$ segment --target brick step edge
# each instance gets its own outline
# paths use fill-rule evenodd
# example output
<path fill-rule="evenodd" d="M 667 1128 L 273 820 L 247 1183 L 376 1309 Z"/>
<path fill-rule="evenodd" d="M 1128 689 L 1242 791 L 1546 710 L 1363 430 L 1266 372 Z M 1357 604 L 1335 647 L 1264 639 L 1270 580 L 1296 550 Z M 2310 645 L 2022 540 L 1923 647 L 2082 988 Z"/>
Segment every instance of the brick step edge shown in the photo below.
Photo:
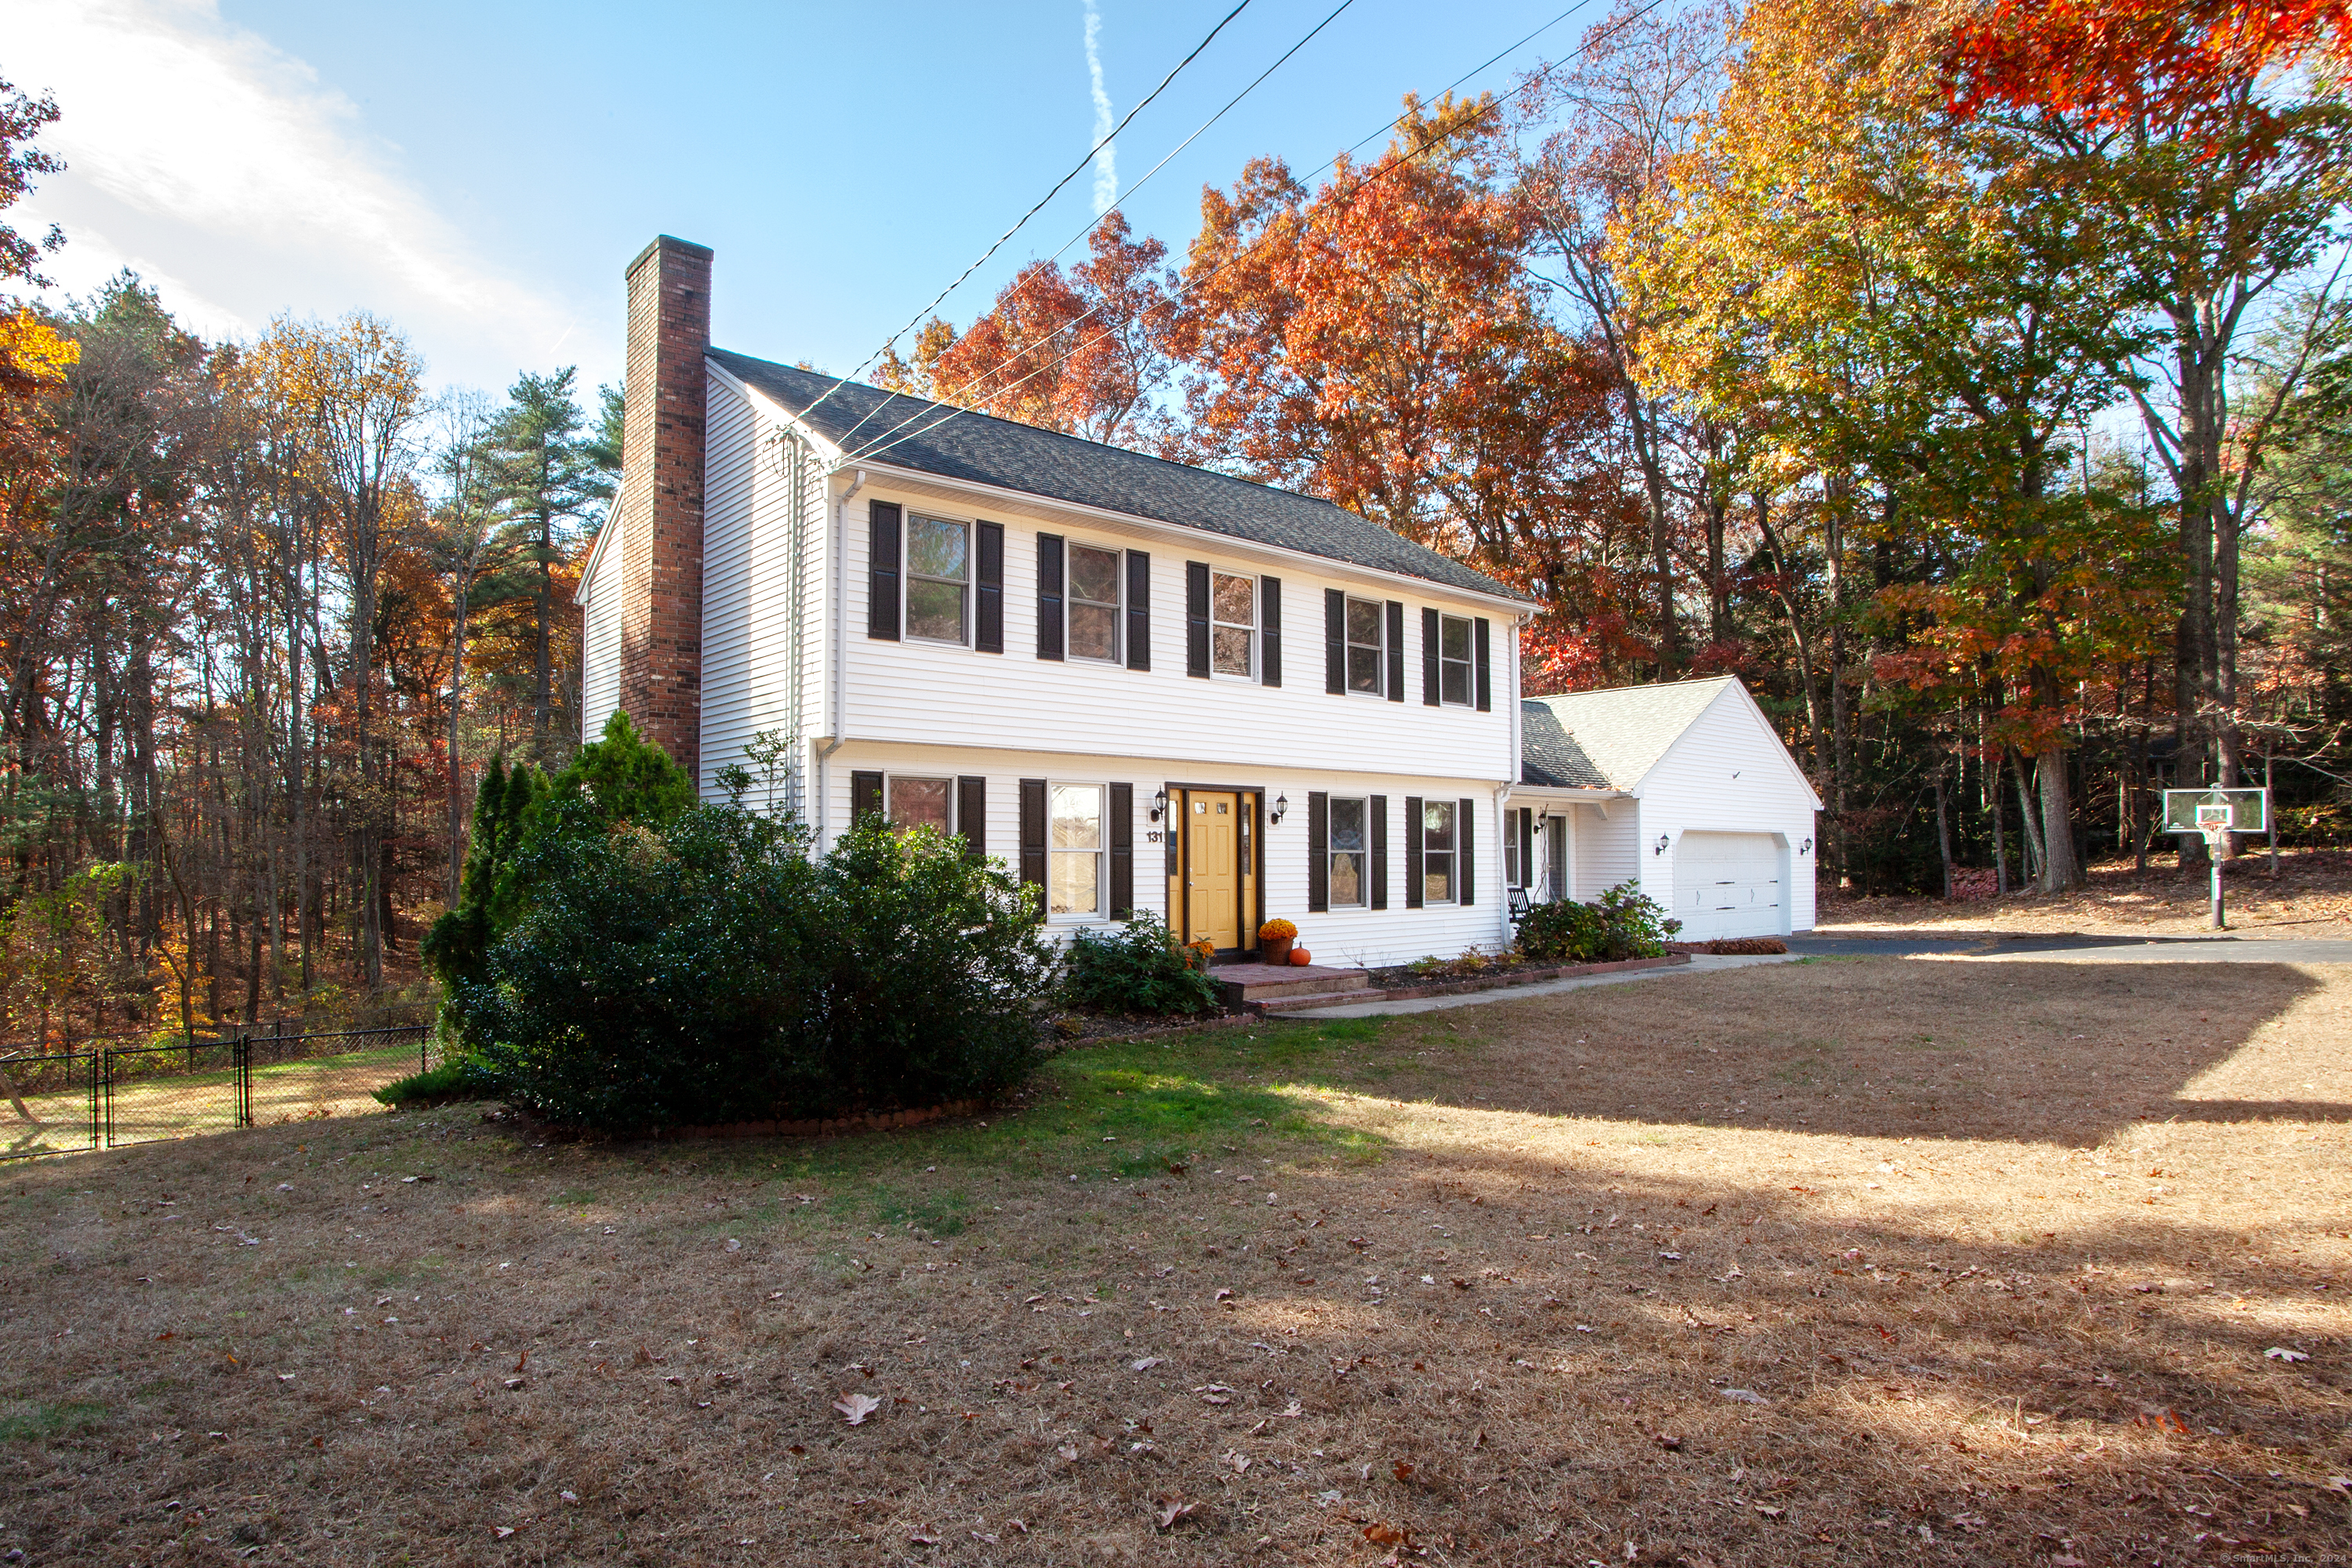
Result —
<path fill-rule="evenodd" d="M 886 1131 L 914 1126 L 946 1118 L 974 1114 L 985 1108 L 980 1100 L 962 1100 L 928 1107 L 833 1119 L 750 1121 L 661 1129 L 647 1135 L 657 1140 L 820 1136 Z"/>
<path fill-rule="evenodd" d="M 1322 1005 L 1349 1005 L 1512 988 L 1561 978 L 1687 965 L 1690 955 L 1671 953 L 1664 956 L 1594 963 L 1549 966 L 1517 971 L 1505 975 L 1410 986 L 1281 998 L 1245 1004 L 1255 1014 L 1279 1013 Z"/>

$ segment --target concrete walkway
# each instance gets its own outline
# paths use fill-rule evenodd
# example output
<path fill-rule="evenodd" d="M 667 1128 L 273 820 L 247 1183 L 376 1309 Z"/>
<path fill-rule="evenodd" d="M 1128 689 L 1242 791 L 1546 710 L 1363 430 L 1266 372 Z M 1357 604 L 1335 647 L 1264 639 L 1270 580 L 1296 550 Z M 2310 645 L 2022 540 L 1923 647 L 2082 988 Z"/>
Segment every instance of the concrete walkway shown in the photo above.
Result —
<path fill-rule="evenodd" d="M 1457 1007 L 1553 994 L 1590 986 L 1622 984 L 1764 964 L 1790 963 L 1804 955 L 1793 953 L 1783 955 L 1694 955 L 1688 964 L 1569 978 L 1476 992 L 1311 1008 L 1285 1008 L 1276 1016 L 1284 1018 L 1332 1019 L 1383 1016 L 1445 1010 Z"/>

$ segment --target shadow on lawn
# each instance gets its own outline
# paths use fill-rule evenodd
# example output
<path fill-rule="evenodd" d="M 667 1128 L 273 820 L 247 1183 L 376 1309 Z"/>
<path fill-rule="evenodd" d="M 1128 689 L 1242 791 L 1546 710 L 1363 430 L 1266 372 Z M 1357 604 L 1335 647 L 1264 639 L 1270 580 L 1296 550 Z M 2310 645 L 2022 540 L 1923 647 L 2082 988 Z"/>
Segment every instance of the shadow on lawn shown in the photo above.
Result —
<path fill-rule="evenodd" d="M 1980 966 L 1881 960 L 1750 969 L 1705 989 L 1682 982 L 1602 988 L 1504 1003 L 1450 1016 L 1465 1056 L 1448 1049 L 1381 1082 L 1379 1092 L 1475 1110 L 1853 1136 L 1986 1139 L 2092 1146 L 2137 1121 L 2352 1120 L 2352 1102 L 2235 1092 L 2263 1030 L 2318 988 L 2311 977 L 2286 964 L 2075 965 L 2014 961 Z M 2191 1086 L 2228 1064 L 2208 1093 Z"/>

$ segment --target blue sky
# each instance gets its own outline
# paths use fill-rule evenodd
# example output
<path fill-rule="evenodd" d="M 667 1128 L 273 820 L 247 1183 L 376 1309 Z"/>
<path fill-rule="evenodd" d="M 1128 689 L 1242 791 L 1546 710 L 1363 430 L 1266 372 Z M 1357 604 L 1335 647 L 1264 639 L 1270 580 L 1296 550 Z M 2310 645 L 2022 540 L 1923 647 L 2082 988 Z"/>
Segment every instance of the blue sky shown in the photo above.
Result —
<path fill-rule="evenodd" d="M 716 247 L 715 337 L 727 347 L 845 373 L 872 352 L 1087 152 L 1097 122 L 1083 0 L 1013 5 L 824 5 L 539 4 L 410 0 L 397 6 L 282 0 L 0 0 L 0 73 L 26 89 L 54 89 L 66 116 L 46 140 L 73 165 L 44 184 L 23 216 L 64 224 L 72 242 L 50 269 L 61 287 L 81 292 L 124 263 L 149 276 L 194 326 L 216 334 L 250 334 L 280 311 L 323 317 L 370 308 L 407 330 L 442 384 L 501 388 L 517 371 L 577 363 L 588 385 L 618 374 L 623 267 L 653 234 L 670 232 Z M 1404 90 L 1433 91 L 1559 14 L 1570 0 L 1442 9 L 1402 0 L 1357 0 L 1336 22 L 1126 205 L 1131 222 L 1181 247 L 1196 226 L 1201 184 L 1229 183 L 1250 155 L 1278 153 L 1303 174 L 1393 116 Z M 1328 12 L 1338 0 L 1255 0 L 1116 143 L 1117 173 L 1130 183 Z M 1096 61 L 1112 114 L 1125 115 L 1233 5 L 1097 0 Z M 943 308 L 966 321 L 1028 257 L 1050 253 L 1092 221 L 1097 181 L 1089 170 Z M 1499 87 L 1605 16 L 1610 0 L 1584 7 L 1469 85 Z"/>

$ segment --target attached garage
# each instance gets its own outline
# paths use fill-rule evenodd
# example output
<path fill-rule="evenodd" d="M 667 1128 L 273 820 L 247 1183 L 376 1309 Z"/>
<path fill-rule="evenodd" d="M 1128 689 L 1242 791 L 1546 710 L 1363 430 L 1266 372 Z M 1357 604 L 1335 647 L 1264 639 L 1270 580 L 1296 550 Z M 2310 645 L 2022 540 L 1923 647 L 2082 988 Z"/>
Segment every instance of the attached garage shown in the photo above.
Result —
<path fill-rule="evenodd" d="M 1780 862 L 1782 850 L 1775 837 L 1766 833 L 1685 832 L 1675 848 L 1672 912 L 1683 921 L 1682 940 L 1704 941 L 1720 938 L 1787 933 L 1786 901 Z"/>
<path fill-rule="evenodd" d="M 1815 823 L 1822 802 L 1765 715 L 1736 678 L 1727 677 L 1523 700 L 1520 776 L 1506 808 L 1507 875 L 1521 896 L 1538 901 L 1563 898 L 1590 902 L 1608 889 L 1632 881 L 1682 921 L 1681 941 L 1786 934 L 1813 926 Z"/>

